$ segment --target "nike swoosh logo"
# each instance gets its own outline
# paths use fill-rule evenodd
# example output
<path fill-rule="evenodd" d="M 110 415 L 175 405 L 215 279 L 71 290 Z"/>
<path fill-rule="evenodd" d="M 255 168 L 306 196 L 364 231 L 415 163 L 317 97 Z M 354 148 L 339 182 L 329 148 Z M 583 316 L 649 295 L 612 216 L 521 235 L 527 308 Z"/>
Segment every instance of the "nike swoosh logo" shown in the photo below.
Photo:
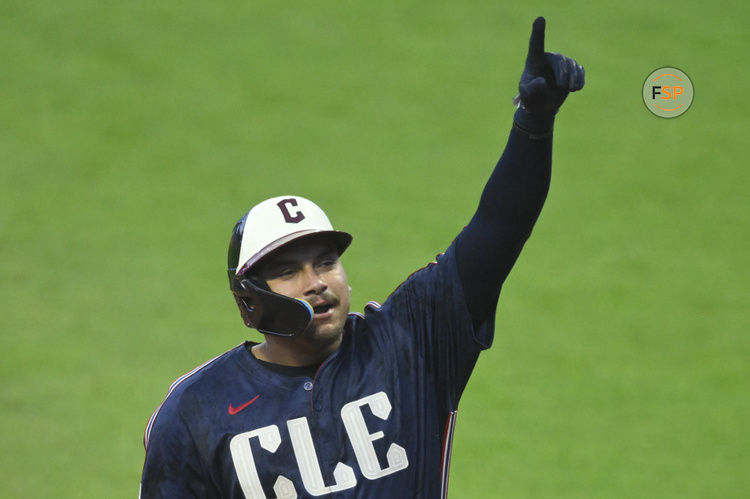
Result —
<path fill-rule="evenodd" d="M 259 397 L 259 395 L 256 395 L 255 397 L 241 405 L 235 407 L 230 403 L 229 407 L 228 408 L 228 414 L 233 416 L 234 415 L 235 415 L 249 406 L 256 401 Z"/>

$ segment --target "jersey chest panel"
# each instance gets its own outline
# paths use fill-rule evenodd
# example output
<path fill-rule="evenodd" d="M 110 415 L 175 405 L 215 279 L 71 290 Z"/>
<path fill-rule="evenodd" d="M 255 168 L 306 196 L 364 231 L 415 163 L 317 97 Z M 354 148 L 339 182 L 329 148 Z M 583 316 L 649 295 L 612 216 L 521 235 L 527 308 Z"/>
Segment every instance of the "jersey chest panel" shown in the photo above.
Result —
<path fill-rule="evenodd" d="M 399 494 L 399 490 L 412 489 L 414 481 L 437 482 L 444 417 L 438 416 L 434 391 L 409 346 L 371 340 L 365 334 L 354 338 L 322 366 L 315 378 L 275 376 L 256 364 L 251 376 L 235 377 L 230 389 L 214 387 L 203 393 L 198 407 L 184 407 L 200 422 L 192 430 L 199 452 L 210 465 L 214 483 L 222 484 L 222 494 L 231 497 L 315 497 L 333 494 L 338 497 L 375 497 Z M 201 413 L 212 407 L 214 414 Z"/>

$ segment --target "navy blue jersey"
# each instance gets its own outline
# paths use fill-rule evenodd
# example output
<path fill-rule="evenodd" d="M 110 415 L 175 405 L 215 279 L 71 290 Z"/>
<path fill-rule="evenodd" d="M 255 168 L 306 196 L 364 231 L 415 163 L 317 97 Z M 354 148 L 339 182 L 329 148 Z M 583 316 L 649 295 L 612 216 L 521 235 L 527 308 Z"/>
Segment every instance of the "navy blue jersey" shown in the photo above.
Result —
<path fill-rule="evenodd" d="M 341 347 L 322 364 L 313 377 L 283 375 L 261 364 L 243 344 L 212 360 L 176 381 L 149 423 L 146 433 L 146 458 L 142 479 L 141 497 L 206 498 L 283 498 L 306 497 L 375 498 L 398 497 L 437 498 L 446 496 L 448 466 L 455 413 L 461 395 L 480 351 L 492 344 L 494 312 L 476 331 L 466 305 L 453 245 L 433 263 L 413 274 L 380 306 L 371 302 L 362 314 L 349 314 Z"/>

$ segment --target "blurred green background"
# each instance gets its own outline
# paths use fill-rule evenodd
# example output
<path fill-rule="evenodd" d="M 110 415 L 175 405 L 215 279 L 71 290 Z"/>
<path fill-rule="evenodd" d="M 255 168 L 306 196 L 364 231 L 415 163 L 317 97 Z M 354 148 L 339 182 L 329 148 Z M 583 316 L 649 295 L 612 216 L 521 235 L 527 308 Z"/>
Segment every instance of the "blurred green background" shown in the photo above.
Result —
<path fill-rule="evenodd" d="M 452 498 L 622 497 L 689 498 L 750 496 L 748 267 L 747 79 L 740 64 L 750 40 L 748 11 L 742 2 L 555 2 L 361 2 L 31 1 L 0 1 L 0 237 L 0 497 L 136 497 L 143 457 L 142 430 L 174 378 L 257 333 L 245 329 L 226 286 L 225 253 L 232 225 L 252 204 L 267 197 L 292 193 L 312 198 L 328 211 L 335 225 L 356 235 L 343 261 L 354 289 L 353 310 L 360 310 L 368 300 L 382 301 L 403 278 L 441 252 L 470 218 L 485 181 L 505 145 L 532 20 L 539 14 L 547 17 L 547 48 L 574 57 L 587 67 L 587 88 L 570 96 L 557 120 L 552 187 L 544 212 L 501 296 L 495 346 L 482 356 L 459 409 L 450 488 Z M 676 66 L 691 76 L 696 92 L 691 110 L 670 121 L 650 115 L 640 97 L 645 76 L 661 66 Z"/>

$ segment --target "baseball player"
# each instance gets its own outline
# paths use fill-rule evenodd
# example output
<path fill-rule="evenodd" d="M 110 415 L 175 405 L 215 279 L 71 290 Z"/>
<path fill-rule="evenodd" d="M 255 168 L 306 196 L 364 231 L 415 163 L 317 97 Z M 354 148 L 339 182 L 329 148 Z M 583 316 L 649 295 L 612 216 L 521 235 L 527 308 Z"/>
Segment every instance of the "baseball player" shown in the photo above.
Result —
<path fill-rule="evenodd" d="M 145 437 L 146 455 L 141 484 L 141 498 L 289 498 L 306 497 L 371 498 L 446 498 L 453 429 L 458 402 L 480 352 L 492 344 L 495 311 L 501 287 L 529 235 L 545 200 L 550 180 L 553 120 L 568 93 L 583 88 L 585 70 L 573 60 L 544 50 L 545 19 L 537 18 L 533 25 L 527 60 L 519 84 L 518 107 L 506 149 L 489 178 L 473 218 L 437 260 L 412 274 L 381 305 L 371 302 L 362 313 L 349 313 L 350 290 L 340 257 L 353 239 L 348 233 L 334 229 L 322 208 L 299 196 L 281 196 L 261 202 L 244 215 L 234 227 L 228 254 L 230 287 L 246 325 L 263 333 L 263 343 L 246 342 L 211 360 L 175 381 L 148 424 Z"/>

